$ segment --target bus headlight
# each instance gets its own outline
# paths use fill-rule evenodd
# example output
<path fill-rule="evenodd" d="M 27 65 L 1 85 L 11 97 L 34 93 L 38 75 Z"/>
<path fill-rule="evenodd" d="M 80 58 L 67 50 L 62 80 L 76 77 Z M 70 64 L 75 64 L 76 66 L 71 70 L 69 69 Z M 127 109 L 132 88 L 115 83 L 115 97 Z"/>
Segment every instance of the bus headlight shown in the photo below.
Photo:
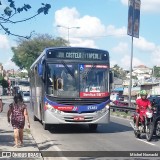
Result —
<path fill-rule="evenodd" d="M 101 114 L 104 113 L 105 113 L 108 109 L 109 111 L 110 106 L 107 104 L 104 108 L 96 112 Z"/>
<path fill-rule="evenodd" d="M 104 107 L 104 108 L 96 112 L 99 113 L 101 114 L 106 112 L 106 107 Z"/>
<path fill-rule="evenodd" d="M 51 110 L 50 108 L 50 111 L 58 114 L 61 114 L 61 111 L 57 109 L 56 110 L 53 106 Z"/>
<path fill-rule="evenodd" d="M 61 114 L 63 112 L 59 110 L 54 108 L 55 107 L 49 104 L 46 105 L 48 110 L 54 113 Z"/>
<path fill-rule="evenodd" d="M 53 106 L 50 110 L 52 112 L 56 112 L 56 110 Z"/>
<path fill-rule="evenodd" d="M 59 110 L 56 111 L 58 112 L 56 113 L 61 114 L 61 111 Z"/>

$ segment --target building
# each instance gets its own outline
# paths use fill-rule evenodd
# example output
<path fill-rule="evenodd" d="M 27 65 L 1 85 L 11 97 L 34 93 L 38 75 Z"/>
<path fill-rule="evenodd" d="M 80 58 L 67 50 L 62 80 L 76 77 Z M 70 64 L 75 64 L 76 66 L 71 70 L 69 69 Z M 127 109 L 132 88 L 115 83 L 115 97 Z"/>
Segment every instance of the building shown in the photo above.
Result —
<path fill-rule="evenodd" d="M 117 88 L 122 87 L 123 83 L 123 80 L 116 77 L 114 77 L 113 85 L 113 89 Z"/>
<path fill-rule="evenodd" d="M 143 65 L 138 65 L 140 66 L 133 67 L 133 70 L 132 75 L 136 76 L 139 81 L 151 78 L 152 76 L 152 69 L 147 67 Z"/>

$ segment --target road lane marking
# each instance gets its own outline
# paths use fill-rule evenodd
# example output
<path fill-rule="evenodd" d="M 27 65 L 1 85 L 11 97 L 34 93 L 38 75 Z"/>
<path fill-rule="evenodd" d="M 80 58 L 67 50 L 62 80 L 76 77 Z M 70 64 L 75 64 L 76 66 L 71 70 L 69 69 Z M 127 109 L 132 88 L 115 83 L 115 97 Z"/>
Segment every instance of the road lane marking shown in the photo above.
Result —
<path fill-rule="evenodd" d="M 156 145 L 152 143 L 141 139 L 136 139 L 139 141 L 146 143 L 150 145 L 154 146 Z"/>
<path fill-rule="evenodd" d="M 47 138 L 46 135 L 43 134 L 42 136 L 47 140 L 48 140 L 49 144 L 51 144 L 54 149 L 54 150 L 58 152 L 59 156 L 58 158 L 61 160 L 70 160 L 66 157 L 64 157 L 63 152 L 58 146 L 55 146 L 55 145 L 48 136 Z M 49 150 L 48 149 L 48 151 L 49 151 Z M 46 157 L 45 156 L 45 158 L 46 158 Z M 47 158 L 48 158 L 48 157 L 47 156 Z"/>
<path fill-rule="evenodd" d="M 138 140 L 153 146 L 157 146 L 157 145 L 147 141 L 140 139 L 136 139 Z M 111 114 L 111 117 L 119 119 L 126 120 L 132 122 L 134 121 L 132 120 L 126 119 L 121 117 L 113 116 Z"/>
<path fill-rule="evenodd" d="M 59 147 L 55 146 L 52 147 L 57 151 L 60 152 L 59 155 L 62 160 L 70 160 L 66 157 L 64 157 L 62 152 L 63 152 Z"/>

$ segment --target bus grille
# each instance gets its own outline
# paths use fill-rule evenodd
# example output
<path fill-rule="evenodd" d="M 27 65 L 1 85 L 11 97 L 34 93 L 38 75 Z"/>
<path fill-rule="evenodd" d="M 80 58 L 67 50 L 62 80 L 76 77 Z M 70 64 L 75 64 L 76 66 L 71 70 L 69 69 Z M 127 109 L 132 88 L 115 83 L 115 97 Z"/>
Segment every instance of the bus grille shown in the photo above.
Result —
<path fill-rule="evenodd" d="M 77 105 L 75 106 L 82 105 L 92 105 L 99 104 L 105 102 L 109 99 L 109 97 L 101 98 L 93 98 L 95 99 L 87 98 L 83 99 L 79 98 L 80 99 L 68 98 L 56 98 L 48 96 L 47 97 L 48 99 L 55 102 L 59 104 L 68 105 Z"/>

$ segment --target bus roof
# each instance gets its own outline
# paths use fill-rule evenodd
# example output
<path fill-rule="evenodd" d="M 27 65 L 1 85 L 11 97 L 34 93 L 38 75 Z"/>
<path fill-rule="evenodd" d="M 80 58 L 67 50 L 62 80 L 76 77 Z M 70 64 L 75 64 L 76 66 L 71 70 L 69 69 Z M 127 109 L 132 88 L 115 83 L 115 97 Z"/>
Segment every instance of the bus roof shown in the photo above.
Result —
<path fill-rule="evenodd" d="M 65 49 L 80 49 L 89 50 L 93 50 L 99 52 L 106 52 L 108 54 L 110 53 L 106 50 L 98 49 L 94 48 L 80 47 L 71 47 L 67 46 L 69 47 L 65 46 L 67 47 L 51 47 L 45 48 L 41 54 L 40 55 L 31 66 L 30 69 L 44 56 L 45 56 L 47 51 L 50 50 Z"/>
<path fill-rule="evenodd" d="M 44 51 L 46 51 L 52 49 L 66 49 L 70 48 L 77 49 L 89 49 L 90 50 L 91 49 L 99 51 L 109 52 L 108 51 L 100 49 L 95 48 L 81 47 L 71 47 L 67 46 L 65 47 L 49 47 L 44 49 Z"/>

